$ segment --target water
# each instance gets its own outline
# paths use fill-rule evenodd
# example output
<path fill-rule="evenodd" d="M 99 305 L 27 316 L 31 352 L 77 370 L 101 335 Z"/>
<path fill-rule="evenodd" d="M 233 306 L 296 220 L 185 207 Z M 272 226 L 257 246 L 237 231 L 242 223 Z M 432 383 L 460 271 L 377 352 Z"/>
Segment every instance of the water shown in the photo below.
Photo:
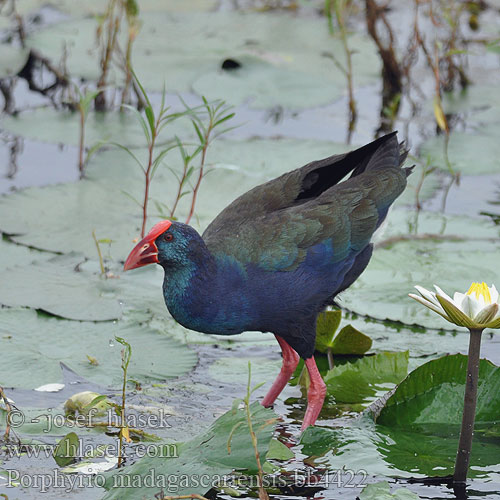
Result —
<path fill-rule="evenodd" d="M 175 381 L 168 381 L 164 387 L 148 387 L 142 391 L 130 391 L 129 404 L 143 405 L 148 397 L 168 403 L 176 413 L 169 418 L 171 429 L 165 429 L 162 436 L 182 440 L 200 432 L 230 407 L 235 396 L 242 396 L 246 389 L 243 383 L 213 377 L 209 369 L 214 362 L 226 357 L 254 358 L 252 365 L 257 373 L 261 360 L 279 362 L 278 346 L 256 343 L 235 342 L 230 348 L 216 345 L 194 345 L 200 361 L 192 373 Z M 3 133 L 0 139 L 0 193 L 29 187 L 78 181 L 77 148 L 31 141 Z M 346 136 L 346 119 L 347 99 L 343 98 L 331 105 L 295 112 L 279 109 L 268 111 L 255 110 L 246 105 L 238 106 L 235 111 L 239 121 L 246 125 L 231 132 L 228 137 L 246 139 L 254 136 L 269 137 L 285 136 L 300 139 L 316 139 L 343 142 Z M 500 174 L 479 176 L 462 176 L 460 184 L 452 187 L 446 199 L 446 213 L 484 218 L 483 212 L 499 212 Z M 119 391 L 93 385 L 69 370 L 64 369 L 66 387 L 58 393 L 37 393 L 10 388 L 9 393 L 19 406 L 47 408 L 61 405 L 70 395 L 80 391 L 89 390 L 116 396 Z M 281 418 L 278 429 L 285 441 L 297 442 L 306 400 L 298 387 L 287 386 L 274 409 Z M 380 85 L 374 85 L 355 90 L 360 113 L 352 144 L 361 144 L 371 140 L 379 119 Z M 320 486 L 309 486 L 281 491 L 272 497 L 281 499 L 296 498 L 354 499 L 360 492 L 359 483 L 352 485 L 331 475 L 331 481 Z M 500 473 L 492 473 L 487 481 L 476 479 L 469 482 L 468 498 L 499 499 Z M 410 483 L 407 477 L 390 481 L 407 487 L 424 498 L 458 498 L 450 486 Z M 396 123 L 396 127 L 408 134 L 415 150 L 427 134 L 418 119 L 414 123 L 403 108 L 403 118 Z M 15 101 L 20 109 L 29 109 L 48 103 L 46 99 L 30 91 L 22 80 L 16 88 Z M 500 365 L 500 342 L 497 336 L 484 336 L 483 355 Z M 12 465 L 22 470 L 45 470 L 54 466 L 51 458 L 42 458 L 35 463 L 24 457 Z M 296 458 L 283 466 L 288 471 L 299 470 L 320 474 L 324 469 L 316 465 L 305 467 L 298 449 Z M 77 488 L 67 495 L 71 498 L 99 499 L 103 492 L 97 488 Z M 440 189 L 435 196 L 423 204 L 423 209 L 437 211 L 442 209 L 444 189 Z M 66 18 L 54 9 L 42 9 L 41 22 L 45 24 Z M 86 438 L 91 445 L 114 443 L 116 438 L 101 434 Z M 337 426 L 350 421 L 351 414 L 340 419 L 333 417 L 320 420 L 319 426 Z M 28 488 L 22 491 L 22 499 L 39 498 L 39 493 Z M 272 380 L 266 380 L 266 384 L 253 395 L 260 399 L 269 387 Z M 46 495 L 48 499 L 60 497 L 61 491 L 53 487 Z M 411 20 L 403 15 L 397 24 L 402 30 Z M 13 490 L 3 488 L 0 479 L 0 491 L 14 498 Z M 367 475 L 366 483 L 380 481 L 380 476 Z M 491 66 L 493 56 L 489 55 L 485 65 Z M 115 340 L 109 339 L 109 348 L 115 347 Z M 183 97 L 189 101 L 198 99 L 189 95 Z M 154 103 L 159 101 L 159 95 L 153 95 Z M 223 8 L 231 8 L 228 2 L 224 2 Z M 433 86 L 428 80 L 422 87 Z M 219 498 L 231 498 L 222 493 Z"/>

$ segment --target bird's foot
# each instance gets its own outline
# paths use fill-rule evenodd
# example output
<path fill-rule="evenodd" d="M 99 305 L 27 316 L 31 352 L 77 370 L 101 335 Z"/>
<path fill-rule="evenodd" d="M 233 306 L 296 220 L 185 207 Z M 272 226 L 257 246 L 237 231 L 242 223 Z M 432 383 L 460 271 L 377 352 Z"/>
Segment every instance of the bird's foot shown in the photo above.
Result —
<path fill-rule="evenodd" d="M 319 372 L 313 356 L 305 361 L 306 366 L 308 370 L 310 381 L 310 386 L 308 392 L 308 403 L 302 426 L 301 427 L 301 431 L 303 431 L 308 427 L 315 424 L 323 405 L 326 394 L 326 385 Z"/>

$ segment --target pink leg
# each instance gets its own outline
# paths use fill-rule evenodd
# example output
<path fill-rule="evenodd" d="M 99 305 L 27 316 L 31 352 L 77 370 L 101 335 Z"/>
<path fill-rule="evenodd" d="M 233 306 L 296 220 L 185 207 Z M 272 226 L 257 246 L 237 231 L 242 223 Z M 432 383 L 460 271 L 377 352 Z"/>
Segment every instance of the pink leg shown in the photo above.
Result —
<path fill-rule="evenodd" d="M 283 364 L 279 374 L 272 386 L 264 398 L 261 404 L 265 407 L 271 407 L 291 377 L 297 366 L 300 358 L 296 352 L 290 347 L 288 343 L 276 334 L 275 336 L 282 350 L 283 360 Z"/>
<path fill-rule="evenodd" d="M 308 403 L 305 415 L 301 429 L 303 432 L 309 425 L 314 425 L 321 410 L 322 409 L 326 393 L 326 385 L 319 372 L 315 360 L 313 355 L 310 359 L 304 360 L 309 374 L 310 382 L 310 386 L 308 390 Z"/>

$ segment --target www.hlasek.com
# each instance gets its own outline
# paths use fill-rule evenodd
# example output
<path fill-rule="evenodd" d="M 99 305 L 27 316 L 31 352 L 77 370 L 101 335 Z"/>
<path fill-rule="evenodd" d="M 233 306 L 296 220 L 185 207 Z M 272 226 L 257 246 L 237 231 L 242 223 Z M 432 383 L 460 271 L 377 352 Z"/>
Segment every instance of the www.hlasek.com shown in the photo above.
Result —
<path fill-rule="evenodd" d="M 62 446 L 58 444 L 38 444 L 28 445 L 11 443 L 7 443 L 2 446 L 2 455 L 9 459 L 25 457 L 30 458 L 49 458 L 53 457 L 56 450 L 59 457 L 69 457 L 77 459 L 85 459 L 89 457 L 100 458 L 107 458 L 117 457 L 119 453 L 119 442 L 97 445 L 79 439 L 77 442 L 65 441 Z M 125 443 L 122 446 L 122 457 L 126 459 L 129 455 L 128 452 L 136 458 L 152 457 L 163 458 L 178 458 L 177 447 L 176 443 L 168 443 L 160 445 L 155 444 L 135 443 L 129 445 Z"/>
<path fill-rule="evenodd" d="M 148 428 L 152 429 L 159 428 L 171 428 L 171 425 L 166 418 L 172 416 L 161 409 L 156 414 L 139 414 L 131 413 L 126 415 L 123 423 L 113 409 L 110 409 L 104 414 L 96 408 L 91 408 L 86 415 L 78 414 L 74 416 L 68 417 L 58 413 L 53 414 L 50 408 L 43 413 L 30 418 L 17 408 L 13 408 L 8 415 L 8 422 L 13 429 L 18 428 L 27 423 L 44 425 L 43 432 L 48 433 L 55 429 L 62 428 L 83 427 L 91 427 L 96 424 L 102 425 L 103 422 L 112 427 L 120 427 L 123 425 L 133 428 L 139 429 Z"/>
<path fill-rule="evenodd" d="M 213 487 L 220 488 L 229 487 L 236 488 L 240 486 L 247 487 L 258 487 L 257 476 L 236 476 L 203 474 L 199 475 L 174 474 L 168 475 L 158 473 L 155 469 L 150 469 L 147 474 L 117 474 L 107 478 L 101 474 L 92 475 L 80 474 L 65 474 L 57 468 L 49 473 L 41 474 L 23 474 L 15 470 L 7 470 L 6 487 L 16 487 L 33 488 L 43 493 L 53 489 L 63 489 L 66 493 L 78 488 L 98 487 L 115 488 L 149 488 L 161 490 L 166 494 L 175 494 L 180 490 L 203 487 L 207 491 Z M 347 469 L 341 469 L 334 471 L 328 471 L 321 475 L 296 471 L 286 476 L 278 475 L 263 476 L 263 488 L 282 487 L 293 485 L 297 487 L 312 487 L 365 488 L 367 473 L 363 470 L 355 471 Z"/>

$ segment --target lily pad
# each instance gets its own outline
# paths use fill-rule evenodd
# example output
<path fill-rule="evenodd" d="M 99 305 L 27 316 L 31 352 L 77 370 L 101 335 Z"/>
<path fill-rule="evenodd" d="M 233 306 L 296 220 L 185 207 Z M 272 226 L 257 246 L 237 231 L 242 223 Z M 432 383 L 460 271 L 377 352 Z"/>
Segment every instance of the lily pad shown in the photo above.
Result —
<path fill-rule="evenodd" d="M 107 296 L 95 283 L 96 279 L 92 280 L 92 276 L 84 276 L 73 268 L 84 259 L 72 254 L 65 257 L 58 256 L 47 262 L 37 263 L 28 266 L 11 268 L 0 271 L 0 280 L 10 286 L 0 288 L 0 303 L 9 307 L 24 306 L 42 310 L 54 315 L 77 320 L 103 321 L 121 318 L 122 310 L 116 298 Z"/>
<path fill-rule="evenodd" d="M 442 101 L 445 114 L 456 114 L 467 115 L 467 122 L 474 121 L 481 123 L 489 123 L 493 122 L 498 123 L 500 120 L 499 112 L 500 108 L 500 100 L 498 97 L 498 87 L 486 85 L 480 85 L 477 84 L 468 86 L 459 92 L 444 92 Z"/>
<path fill-rule="evenodd" d="M 335 334 L 340 324 L 342 316 L 342 312 L 339 310 L 334 310 L 330 311 L 326 311 L 318 315 L 316 326 L 316 340 L 315 349 L 320 352 L 326 353 L 331 346 Z"/>
<path fill-rule="evenodd" d="M 458 132 L 451 132 L 448 147 L 448 157 L 453 169 L 464 174 L 473 175 L 477 175 L 493 173 L 500 173 L 500 167 L 497 159 L 500 155 L 500 144 L 497 138 L 500 132 L 500 125 L 490 125 L 483 131 L 473 134 Z M 447 170 L 448 168 L 445 160 L 444 151 L 445 140 L 443 136 L 437 136 L 430 139 L 422 144 L 419 154 L 424 157 L 428 157 L 432 165 L 435 165 L 443 170 Z"/>
<path fill-rule="evenodd" d="M 0 260 L 0 272 L 7 268 L 17 265 L 24 265 L 35 261 L 40 262 L 54 257 L 53 253 L 37 251 L 37 250 L 29 248 L 23 245 L 16 244 L 8 241 L 0 237 L 0 252 L 2 256 Z"/>
<path fill-rule="evenodd" d="M 396 488 L 392 494 L 389 483 L 386 481 L 382 481 L 374 484 L 367 485 L 359 495 L 359 500 L 418 500 L 420 497 L 406 488 Z"/>
<path fill-rule="evenodd" d="M 343 62 L 342 41 L 329 34 L 326 24 L 319 18 L 299 18 L 288 14 L 272 15 L 225 10 L 218 12 L 153 12 L 141 12 L 142 29 L 134 44 L 134 67 L 141 80 L 147 83 L 149 90 L 160 90 L 166 81 L 168 91 L 187 92 L 193 89 L 211 99 L 222 95 L 233 104 L 256 95 L 255 84 L 259 85 L 256 106 L 282 105 L 299 108 L 331 102 L 345 92 L 345 76 L 328 55 L 332 53 Z M 98 53 L 94 43 L 96 24 L 92 18 L 53 25 L 30 36 L 27 42 L 55 60 L 59 59 L 63 42 L 69 47 L 68 66 L 70 73 L 94 80 L 99 75 Z M 352 35 L 349 40 L 357 47 L 353 59 L 355 84 L 362 85 L 376 81 L 380 72 L 380 62 L 374 46 L 366 36 Z M 241 60 L 243 72 L 250 78 L 237 77 L 238 71 L 230 74 L 220 73 L 222 62 L 228 58 Z M 298 79 L 304 84 L 302 88 L 290 84 Z M 312 88 L 316 92 L 304 92 L 303 88 Z M 123 75 L 119 72 L 113 76 L 120 80 Z"/>
<path fill-rule="evenodd" d="M 80 442 L 77 434 L 73 432 L 70 432 L 59 441 L 54 449 L 53 456 L 58 466 L 63 467 L 68 465 L 74 462 L 79 455 Z"/>
<path fill-rule="evenodd" d="M 14 116 L 5 116 L 1 121 L 1 128 L 13 134 L 39 141 L 66 144 L 78 147 L 80 134 L 80 115 L 77 111 L 58 110 L 51 108 L 38 108 L 33 110 L 20 113 Z M 85 147 L 91 147 L 99 143 L 116 142 L 130 148 L 137 147 L 145 147 L 147 143 L 142 127 L 136 116 L 128 112 L 121 112 L 117 111 L 104 113 L 96 112 L 90 112 L 87 117 L 85 128 Z M 187 132 L 191 133 L 192 129 L 186 121 L 179 120 L 169 125 L 168 131 L 172 140 L 176 134 L 183 138 Z M 40 127 L 41 122 L 44 126 Z"/>
<path fill-rule="evenodd" d="M 128 378 L 142 382 L 160 381 L 189 372 L 196 362 L 196 354 L 187 347 L 167 336 L 135 322 L 111 322 L 101 323 L 69 321 L 43 317 L 31 310 L 3 309 L 0 312 L 0 340 L 2 360 L 10 368 L 0 373 L 0 385 L 32 389 L 42 384 L 62 381 L 61 362 L 86 379 L 102 386 L 121 386 L 122 376 L 120 350 L 114 339 L 115 335 L 125 338 L 132 346 L 132 357 L 128 372 Z M 94 357 L 99 364 L 91 364 L 86 356 Z"/>
<path fill-rule="evenodd" d="M 465 389 L 467 357 L 461 354 L 456 354 L 439 358 L 426 363 L 415 370 L 401 383 L 393 394 L 388 398 L 376 419 L 377 423 L 390 427 L 401 427 L 405 429 L 425 428 L 429 429 L 433 424 L 442 424 L 457 429 L 460 424 L 463 408 L 463 400 Z M 481 359 L 480 364 L 478 386 L 478 400 L 476 412 L 476 426 L 483 429 L 494 424 L 497 420 L 500 413 L 500 368 L 488 361 Z"/>
<path fill-rule="evenodd" d="M 376 430 L 388 436 L 379 444 L 379 448 L 388 461 L 411 472 L 413 467 L 422 473 L 433 475 L 444 475 L 453 471 L 460 426 L 462 416 L 466 377 L 467 356 L 455 354 L 430 361 L 414 370 L 397 388 L 383 404 L 382 410 L 376 410 L 374 415 L 378 425 Z M 484 438 L 489 428 L 495 426 L 500 410 L 500 368 L 485 360 L 481 360 L 478 385 L 478 401 L 476 413 L 476 437 L 474 466 L 488 466 L 496 464 L 500 445 L 498 439 Z"/>
<path fill-rule="evenodd" d="M 373 401 L 383 393 L 387 391 L 406 377 L 408 369 L 408 362 L 409 352 L 385 352 L 370 356 L 366 356 L 339 364 L 338 360 L 334 368 L 328 371 L 324 377 L 328 394 L 334 397 L 337 403 L 366 403 Z"/>
<path fill-rule="evenodd" d="M 183 0 L 140 0 L 139 5 L 139 14 L 152 11 L 171 12 L 196 12 L 213 10 L 217 4 L 216 0 L 191 0 L 187 2 Z M 76 3 L 71 0 L 49 0 L 51 5 L 64 12 L 74 15 L 96 15 L 105 13 L 106 5 L 100 0 L 88 0 Z M 47 3 L 45 0 L 38 0 L 38 3 L 43 5 Z"/>
<path fill-rule="evenodd" d="M 367 352 L 372 345 L 372 340 L 351 325 L 344 326 L 336 336 L 335 334 L 340 324 L 342 314 L 340 310 L 333 310 L 331 311 L 326 311 L 318 315 L 317 321 L 315 350 L 324 353 L 330 352 L 334 355 L 361 355 Z"/>
<path fill-rule="evenodd" d="M 281 365 L 281 361 L 268 360 L 257 358 L 225 357 L 217 360 L 209 366 L 209 375 L 216 380 L 227 383 L 229 381 L 233 383 L 242 385 L 246 383 L 248 378 L 248 364 L 250 360 L 252 367 L 256 367 L 252 371 L 252 384 L 256 385 L 262 382 L 272 381 L 278 375 Z"/>
<path fill-rule="evenodd" d="M 0 49 L 2 56 L 0 60 L 0 78 L 10 77 L 15 75 L 23 68 L 27 61 L 29 51 L 26 49 L 16 47 L 10 44 L 1 44 Z"/>
<path fill-rule="evenodd" d="M 185 443 L 177 444 L 178 458 L 145 458 L 128 467 L 108 476 L 105 487 L 109 490 L 102 500 L 120 499 L 125 500 L 152 496 L 162 488 L 166 495 L 189 495 L 196 494 L 203 495 L 225 475 L 235 470 L 246 470 L 250 473 L 256 473 L 256 461 L 244 410 L 231 410 L 218 418 L 206 432 Z M 266 409 L 256 402 L 251 405 L 252 424 L 256 434 L 260 456 L 264 457 L 267 453 L 274 429 L 273 420 L 274 414 L 272 410 Z M 141 480 L 153 474 L 163 484 L 154 484 L 150 488 L 147 481 Z M 140 479 L 135 482 L 140 486 L 134 487 L 131 481 L 134 477 Z M 229 453 L 228 449 L 228 439 L 232 432 Z M 127 483 L 132 487 L 124 487 Z"/>

